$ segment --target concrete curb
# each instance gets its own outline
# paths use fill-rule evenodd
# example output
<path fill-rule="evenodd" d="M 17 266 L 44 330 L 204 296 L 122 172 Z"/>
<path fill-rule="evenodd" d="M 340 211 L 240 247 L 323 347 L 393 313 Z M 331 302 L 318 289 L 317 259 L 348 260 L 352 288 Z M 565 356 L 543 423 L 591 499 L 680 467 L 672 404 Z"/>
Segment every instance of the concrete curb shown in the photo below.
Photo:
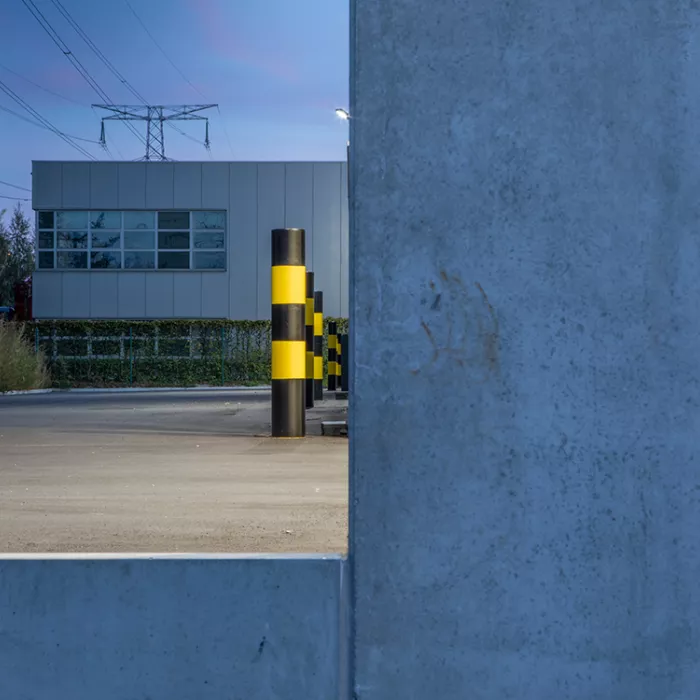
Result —
<path fill-rule="evenodd" d="M 236 560 L 240 561 L 251 560 L 290 560 L 339 561 L 344 564 L 347 555 L 340 553 L 268 553 L 264 552 L 242 553 L 220 553 L 175 552 L 155 553 L 129 552 L 94 552 L 60 553 L 53 552 L 43 553 L 0 553 L 0 561 L 69 560 L 74 561 L 113 560 L 121 561 L 136 560 Z"/>
<path fill-rule="evenodd" d="M 271 386 L 262 386 L 242 387 L 238 386 L 232 387 L 223 386 L 219 387 L 206 386 L 196 387 L 134 387 L 112 388 L 87 388 L 65 389 L 42 389 L 4 392 L 0 392 L 0 397 L 10 396 L 33 395 L 55 393 L 109 393 L 113 394 L 118 393 L 143 393 L 147 392 L 152 393 L 175 392 L 238 392 L 269 391 Z"/>

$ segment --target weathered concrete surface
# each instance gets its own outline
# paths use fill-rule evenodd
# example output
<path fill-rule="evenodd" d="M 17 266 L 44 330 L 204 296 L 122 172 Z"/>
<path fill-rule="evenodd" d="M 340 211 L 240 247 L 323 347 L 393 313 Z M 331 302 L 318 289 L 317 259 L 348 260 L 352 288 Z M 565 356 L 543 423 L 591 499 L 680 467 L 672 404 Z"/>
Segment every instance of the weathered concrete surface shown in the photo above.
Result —
<path fill-rule="evenodd" d="M 320 421 L 338 416 L 343 408 L 335 401 L 325 401 L 308 414 L 309 432 L 320 436 L 298 441 L 277 441 L 264 437 L 270 430 L 269 392 L 216 392 L 50 395 L 0 397 L 0 552 L 346 552 L 347 542 L 347 443 L 321 437 Z"/>
<path fill-rule="evenodd" d="M 336 559 L 105 559 L 91 560 L 64 560 L 0 559 L 0 697 L 15 700 L 123 700 L 127 698 L 157 700 L 333 700 L 339 697 L 339 616 L 342 561 Z"/>
<path fill-rule="evenodd" d="M 700 697 L 700 413 L 700 80 L 700 6 L 692 0 L 463 0 L 429 3 L 420 0 L 354 0 L 351 162 L 353 192 L 351 326 L 355 335 L 350 421 L 355 693 L 357 700 L 471 698 L 482 700 L 690 700 Z"/>

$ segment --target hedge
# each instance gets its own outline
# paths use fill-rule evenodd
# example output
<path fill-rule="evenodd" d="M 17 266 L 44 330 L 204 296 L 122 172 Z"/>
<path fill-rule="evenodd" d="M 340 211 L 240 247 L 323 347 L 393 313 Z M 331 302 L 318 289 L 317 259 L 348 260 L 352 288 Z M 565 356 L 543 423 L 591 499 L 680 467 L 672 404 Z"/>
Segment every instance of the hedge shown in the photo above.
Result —
<path fill-rule="evenodd" d="M 239 386 L 268 384 L 270 380 L 271 346 L 269 321 L 191 320 L 146 321 L 93 320 L 33 321 L 25 325 L 26 337 L 46 358 L 53 386 L 61 388 L 89 386 L 93 387 L 235 385 Z M 325 336 L 330 321 L 337 321 L 340 333 L 347 332 L 347 320 L 328 318 L 325 322 Z"/>

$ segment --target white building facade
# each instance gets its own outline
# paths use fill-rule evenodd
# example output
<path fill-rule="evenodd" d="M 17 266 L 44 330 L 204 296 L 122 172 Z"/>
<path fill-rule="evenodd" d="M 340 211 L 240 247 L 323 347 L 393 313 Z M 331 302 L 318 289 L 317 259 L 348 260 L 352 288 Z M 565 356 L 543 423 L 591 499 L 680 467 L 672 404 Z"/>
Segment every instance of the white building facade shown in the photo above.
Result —
<path fill-rule="evenodd" d="M 33 276 L 33 316 L 38 319 L 111 319 L 224 318 L 242 320 L 269 319 L 271 304 L 270 241 L 273 228 L 298 227 L 306 229 L 306 268 L 315 272 L 315 286 L 324 292 L 324 309 L 327 316 L 348 316 L 348 221 L 347 168 L 345 162 L 230 162 L 65 162 L 35 161 L 32 168 L 32 206 L 36 213 L 37 245 L 37 269 Z"/>

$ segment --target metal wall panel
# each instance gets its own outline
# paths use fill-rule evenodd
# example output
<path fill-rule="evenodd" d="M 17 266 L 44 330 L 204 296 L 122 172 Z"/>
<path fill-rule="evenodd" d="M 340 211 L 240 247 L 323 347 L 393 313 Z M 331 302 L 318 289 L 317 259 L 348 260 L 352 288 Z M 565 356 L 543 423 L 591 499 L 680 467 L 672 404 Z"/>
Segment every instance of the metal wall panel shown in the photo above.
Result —
<path fill-rule="evenodd" d="M 311 269 L 311 262 L 313 258 L 313 163 L 290 163 L 285 165 L 285 227 L 294 228 L 304 228 L 306 232 L 306 257 L 307 269 Z"/>
<path fill-rule="evenodd" d="M 88 273 L 90 284 L 89 298 L 90 300 L 90 318 L 102 319 L 117 318 L 119 315 L 118 292 L 118 278 L 121 273 L 116 271 L 98 271 Z"/>
<path fill-rule="evenodd" d="M 258 167 L 258 219 L 257 230 L 258 234 L 257 277 L 257 319 L 269 319 L 271 314 L 271 230 L 285 226 L 285 165 L 280 163 L 260 163 Z"/>
<path fill-rule="evenodd" d="M 118 314 L 120 318 L 127 319 L 141 319 L 146 318 L 146 272 L 131 272 L 123 271 L 116 275 L 118 279 Z"/>
<path fill-rule="evenodd" d="M 230 163 L 202 163 L 202 209 L 228 209 L 229 203 L 229 177 Z"/>
<path fill-rule="evenodd" d="M 90 208 L 94 210 L 97 209 L 119 209 L 119 172 L 117 163 L 101 162 L 99 163 L 90 163 Z"/>
<path fill-rule="evenodd" d="M 62 205 L 62 164 L 59 162 L 52 162 L 34 161 L 32 164 L 32 205 L 35 210 L 50 209 L 59 209 Z"/>
<path fill-rule="evenodd" d="M 35 271 L 33 275 L 32 296 L 33 313 L 35 318 L 44 319 L 48 319 L 63 318 L 62 303 L 62 273 L 53 271 Z"/>
<path fill-rule="evenodd" d="M 349 314 L 349 224 L 348 177 L 348 170 L 347 163 L 341 163 L 341 189 L 340 194 L 341 210 L 340 233 L 340 306 L 336 315 L 347 318 Z"/>
<path fill-rule="evenodd" d="M 206 272 L 202 274 L 202 300 L 201 305 L 203 318 L 229 318 L 229 278 L 228 274 L 221 272 Z M 255 318 L 250 316 L 247 319 Z"/>
<path fill-rule="evenodd" d="M 174 314 L 174 286 L 173 273 L 161 271 L 155 272 L 146 273 L 146 317 L 155 319 L 164 318 L 172 318 Z"/>
<path fill-rule="evenodd" d="M 340 310 L 340 278 L 341 274 L 340 257 L 341 253 L 340 236 L 341 214 L 341 169 L 339 163 L 315 163 L 314 168 L 314 225 L 313 267 L 315 276 L 315 287 L 324 292 L 324 315 L 337 315 Z"/>
<path fill-rule="evenodd" d="M 202 313 L 202 273 L 198 272 L 186 271 L 188 272 L 173 272 L 173 279 L 174 309 L 174 316 L 178 318 L 185 318 L 189 319 L 201 317 Z"/>
<path fill-rule="evenodd" d="M 316 272 L 317 286 L 324 291 L 326 315 L 347 315 L 348 255 L 347 169 L 344 163 L 64 163 L 33 162 L 33 205 L 34 209 L 88 208 L 97 209 L 206 208 L 227 210 L 227 272 L 184 272 L 176 274 L 163 272 L 36 272 L 34 304 L 36 317 L 83 317 L 158 318 L 202 316 L 206 318 L 267 319 L 270 314 L 270 230 L 282 226 L 300 226 L 307 230 L 307 266 Z M 67 275 L 68 287 L 63 284 Z"/>
<path fill-rule="evenodd" d="M 157 163 L 148 163 L 146 170 L 146 209 L 172 209 L 175 207 L 174 200 L 174 178 L 175 164 L 171 163 Z"/>
<path fill-rule="evenodd" d="M 89 209 L 90 205 L 90 164 L 87 162 L 83 163 L 77 162 L 72 163 L 64 163 L 62 169 L 62 207 L 66 209 Z"/>
<path fill-rule="evenodd" d="M 65 271 L 61 274 L 62 278 L 62 309 L 63 317 L 80 319 L 81 318 L 90 318 L 90 273 L 83 271 Z"/>
<path fill-rule="evenodd" d="M 228 219 L 228 283 L 227 298 L 229 302 L 229 308 L 227 312 L 232 319 L 244 320 L 257 318 L 258 274 L 258 166 L 254 163 L 231 163 L 230 168 L 230 199 Z M 203 299 L 203 307 L 205 315 L 209 315 L 206 295 Z"/>
<path fill-rule="evenodd" d="M 202 163 L 178 163 L 173 166 L 174 174 L 174 207 L 177 209 L 202 209 Z"/>
<path fill-rule="evenodd" d="M 146 208 L 146 163 L 118 163 L 118 186 L 119 208 L 124 209 L 133 209 L 137 210 Z"/>

